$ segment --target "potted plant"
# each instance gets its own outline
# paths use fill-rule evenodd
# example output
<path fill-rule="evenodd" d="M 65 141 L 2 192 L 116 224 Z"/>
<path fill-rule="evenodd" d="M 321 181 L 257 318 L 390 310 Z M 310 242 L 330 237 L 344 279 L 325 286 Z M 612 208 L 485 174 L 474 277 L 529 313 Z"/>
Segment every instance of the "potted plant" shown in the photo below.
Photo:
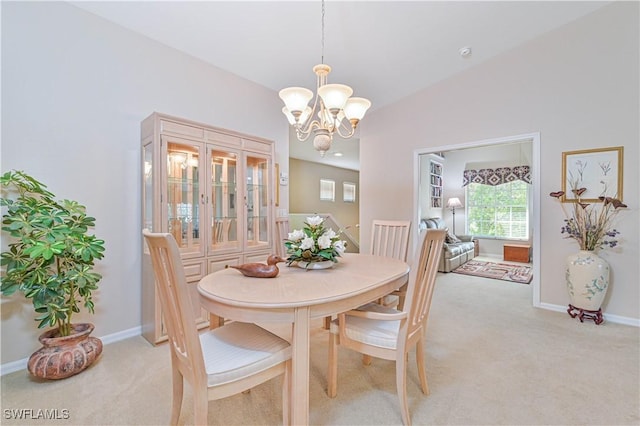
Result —
<path fill-rule="evenodd" d="M 94 312 L 93 292 L 102 276 L 94 271 L 94 260 L 103 258 L 104 241 L 89 233 L 89 229 L 95 226 L 95 218 L 86 215 L 86 207 L 71 199 L 58 201 L 45 185 L 22 171 L 10 171 L 3 174 L 0 179 L 2 194 L 0 205 L 7 208 L 2 217 L 2 230 L 11 237 L 7 250 L 1 253 L 1 264 L 4 268 L 0 290 L 5 297 L 19 292 L 32 301 L 37 318 L 39 328 L 54 327 L 41 335 L 40 342 L 45 346 L 32 355 L 28 364 L 29 373 L 42 378 L 61 378 L 68 377 L 85 369 L 98 357 L 102 350 L 102 341 L 89 335 L 93 329 L 93 324 L 73 324 L 72 315 L 80 312 L 81 305 L 90 313 Z M 60 353 L 64 347 L 78 344 L 70 353 Z"/>

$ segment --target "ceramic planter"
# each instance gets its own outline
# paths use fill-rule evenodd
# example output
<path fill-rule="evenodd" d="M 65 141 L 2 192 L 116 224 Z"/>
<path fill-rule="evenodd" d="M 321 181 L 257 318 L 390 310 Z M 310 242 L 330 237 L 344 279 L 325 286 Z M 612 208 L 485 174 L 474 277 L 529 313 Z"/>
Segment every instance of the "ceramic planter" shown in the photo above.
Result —
<path fill-rule="evenodd" d="M 597 318 L 586 317 L 596 320 L 597 325 L 602 321 L 601 307 L 607 291 L 609 284 L 610 271 L 608 263 L 593 252 L 581 250 L 578 253 L 568 256 L 566 260 L 566 282 L 567 288 L 571 302 L 568 312 L 573 318 L 578 314 L 581 321 L 586 313 L 595 314 Z"/>
<path fill-rule="evenodd" d="M 39 340 L 43 347 L 32 354 L 28 362 L 28 370 L 33 376 L 44 379 L 63 379 L 79 373 L 91 365 L 101 353 L 103 346 L 101 340 L 90 335 L 94 328 L 93 324 L 88 323 L 72 325 L 73 331 L 71 335 L 61 337 L 57 336 L 58 330 L 54 329 L 49 330 L 40 335 Z"/>

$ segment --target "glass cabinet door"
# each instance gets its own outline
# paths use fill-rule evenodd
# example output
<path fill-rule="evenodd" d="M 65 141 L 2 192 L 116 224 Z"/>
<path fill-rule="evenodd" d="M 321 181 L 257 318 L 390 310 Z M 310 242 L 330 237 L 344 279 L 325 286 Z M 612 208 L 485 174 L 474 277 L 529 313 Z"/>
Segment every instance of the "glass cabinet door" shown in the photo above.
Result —
<path fill-rule="evenodd" d="M 241 247 L 241 236 L 239 226 L 239 220 L 241 215 L 243 200 L 238 199 L 238 153 L 220 148 L 214 147 L 208 149 L 211 167 L 211 193 L 209 198 L 210 236 L 210 246 L 212 251 L 238 251 Z"/>
<path fill-rule="evenodd" d="M 264 248 L 270 244 L 270 240 L 269 193 L 269 159 L 252 154 L 247 154 L 245 167 L 246 189 L 246 203 L 247 213 L 246 232 L 247 248 Z"/>
<path fill-rule="evenodd" d="M 200 162 L 202 157 L 200 144 L 177 141 L 173 139 L 167 141 L 167 203 L 167 231 L 173 235 L 183 256 L 188 258 L 191 253 L 196 256 L 204 254 L 203 246 L 201 242 L 202 218 L 201 204 L 203 197 L 200 186 L 203 172 Z"/>
<path fill-rule="evenodd" d="M 143 219 L 142 229 L 147 229 L 151 232 L 157 232 L 160 230 L 154 228 L 154 206 L 156 201 L 154 198 L 154 165 L 154 146 L 151 142 L 143 146 L 143 178 L 142 193 L 143 203 L 142 207 L 143 211 L 142 215 Z"/>

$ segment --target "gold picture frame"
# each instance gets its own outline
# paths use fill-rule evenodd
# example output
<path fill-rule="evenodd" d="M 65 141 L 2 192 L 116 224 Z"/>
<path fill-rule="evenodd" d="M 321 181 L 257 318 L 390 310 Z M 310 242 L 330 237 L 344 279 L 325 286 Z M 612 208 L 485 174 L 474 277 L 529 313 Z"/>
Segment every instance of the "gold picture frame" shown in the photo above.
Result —
<path fill-rule="evenodd" d="M 573 187 L 586 189 L 580 196 L 581 202 L 600 202 L 598 197 L 603 196 L 616 198 L 623 201 L 623 146 L 562 152 L 562 189 L 564 193 L 561 202 L 577 202 L 577 197 L 572 191 Z"/>

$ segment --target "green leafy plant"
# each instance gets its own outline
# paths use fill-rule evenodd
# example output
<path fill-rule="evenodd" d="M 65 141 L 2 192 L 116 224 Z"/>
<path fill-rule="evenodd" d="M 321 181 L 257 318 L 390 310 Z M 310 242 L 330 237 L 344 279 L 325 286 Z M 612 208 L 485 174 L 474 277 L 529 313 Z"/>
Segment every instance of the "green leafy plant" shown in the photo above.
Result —
<path fill-rule="evenodd" d="M 95 227 L 95 218 L 86 215 L 86 207 L 72 200 L 57 201 L 52 193 L 47 190 L 45 185 L 22 171 L 10 171 L 3 174 L 0 179 L 2 194 L 0 205 L 8 208 L 2 218 L 2 230 L 12 237 L 7 250 L 1 253 L 1 264 L 4 268 L 0 292 L 8 296 L 20 290 L 26 298 L 31 299 L 39 322 L 38 327 L 43 328 L 47 326 L 57 327 L 59 336 L 68 336 L 72 330 L 72 314 L 80 312 L 80 304 L 90 312 L 94 313 L 92 294 L 102 276 L 93 270 L 95 260 L 103 258 L 104 241 L 88 233 L 90 228 Z"/>
<path fill-rule="evenodd" d="M 287 264 L 290 265 L 294 262 L 299 261 L 312 263 L 331 260 L 335 263 L 339 262 L 336 257 L 340 257 L 344 252 L 346 247 L 346 242 L 340 239 L 341 232 L 336 233 L 330 228 L 325 228 L 323 224 L 324 219 L 319 216 L 308 217 L 302 230 L 297 229 L 288 234 L 288 238 L 284 243 L 288 253 Z"/>

